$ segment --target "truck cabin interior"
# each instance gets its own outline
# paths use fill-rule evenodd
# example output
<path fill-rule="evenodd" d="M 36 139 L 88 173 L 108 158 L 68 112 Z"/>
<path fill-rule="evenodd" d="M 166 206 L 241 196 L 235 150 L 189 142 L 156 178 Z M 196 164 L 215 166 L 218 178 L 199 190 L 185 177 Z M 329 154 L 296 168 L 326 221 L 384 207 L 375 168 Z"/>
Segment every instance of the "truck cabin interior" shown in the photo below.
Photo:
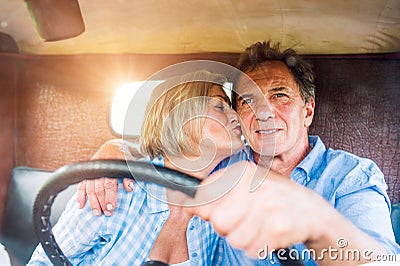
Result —
<path fill-rule="evenodd" d="M 257 0 L 158 1 L 60 0 L 55 1 L 35 0 L 16 1 L 0 0 L 0 110 L 1 118 L 0 145 L 0 224 L 2 240 L 9 241 L 10 237 L 19 225 L 15 219 L 30 220 L 30 210 L 35 193 L 28 188 L 24 191 L 16 189 L 13 179 L 17 173 L 22 174 L 21 180 L 34 180 L 36 173 L 53 171 L 63 165 L 78 161 L 89 160 L 101 145 L 110 139 L 121 138 L 121 134 L 111 126 L 110 117 L 113 99 L 118 89 L 125 83 L 145 80 L 157 71 L 174 64 L 191 60 L 212 60 L 235 66 L 239 53 L 252 43 L 262 41 L 280 42 L 282 48 L 293 48 L 311 62 L 316 76 L 316 111 L 309 133 L 320 136 L 327 146 L 348 151 L 375 161 L 384 174 L 388 187 L 388 194 L 393 205 L 400 203 L 400 0 L 387 0 L 321 1 L 317 0 L 299 1 Z M 26 254 L 18 254 L 18 245 L 11 254 L 15 265 L 26 263 Z M 27 202 L 19 206 L 12 198 L 17 195 Z M 132 135 L 131 139 L 134 143 L 138 139 Z M 35 174 L 25 174 L 27 169 Z M 11 216 L 19 211 L 21 216 Z"/>

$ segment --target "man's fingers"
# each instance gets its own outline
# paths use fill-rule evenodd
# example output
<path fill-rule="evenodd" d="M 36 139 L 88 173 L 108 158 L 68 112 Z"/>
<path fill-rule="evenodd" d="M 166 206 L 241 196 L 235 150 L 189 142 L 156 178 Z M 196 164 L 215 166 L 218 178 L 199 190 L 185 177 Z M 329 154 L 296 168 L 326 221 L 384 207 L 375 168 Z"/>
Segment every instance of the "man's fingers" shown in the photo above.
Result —
<path fill-rule="evenodd" d="M 194 201 L 196 206 L 207 205 L 224 197 L 234 189 L 236 188 L 243 178 L 243 176 L 249 164 L 246 162 L 241 162 L 233 165 L 228 168 L 225 168 L 217 171 L 202 181 L 196 193 Z"/>
<path fill-rule="evenodd" d="M 79 208 L 83 208 L 85 206 L 86 200 L 86 180 L 82 180 L 78 185 L 77 192 L 77 199 L 79 206 Z"/>
<path fill-rule="evenodd" d="M 214 225 L 218 233 L 224 235 L 234 228 L 237 223 L 240 222 L 240 218 L 246 211 L 243 201 L 247 201 L 242 197 L 232 197 L 232 192 L 238 189 L 244 190 L 245 195 L 249 190 L 249 182 L 245 182 L 244 185 L 242 179 L 247 169 L 252 175 L 253 173 L 252 166 L 245 162 L 242 162 L 228 168 L 219 170 L 204 180 L 202 182 L 198 190 L 194 199 L 187 199 L 184 205 L 192 207 L 185 210 L 191 214 L 195 214 L 205 220 L 210 220 Z M 225 211 L 228 209 L 232 209 L 232 206 L 236 206 L 233 211 Z"/>
<path fill-rule="evenodd" d="M 252 257 L 256 257 L 259 250 L 263 248 L 266 243 L 268 243 L 268 240 L 263 238 L 264 228 L 265 227 L 263 222 L 265 215 L 269 215 L 264 213 L 258 213 L 258 214 L 251 210 L 252 208 L 256 209 L 258 207 L 254 206 L 249 208 L 247 215 L 242 216 L 242 220 L 229 230 L 229 232 L 226 236 L 229 243 L 233 246 L 237 248 L 244 249 L 248 255 Z M 251 230 L 248 229 L 251 228 Z"/>

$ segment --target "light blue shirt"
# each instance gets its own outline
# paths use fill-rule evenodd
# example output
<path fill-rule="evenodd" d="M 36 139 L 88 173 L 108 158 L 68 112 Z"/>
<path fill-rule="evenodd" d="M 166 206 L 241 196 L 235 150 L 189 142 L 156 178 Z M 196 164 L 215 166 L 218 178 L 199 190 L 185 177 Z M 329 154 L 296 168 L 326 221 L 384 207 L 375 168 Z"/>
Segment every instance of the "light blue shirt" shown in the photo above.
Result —
<path fill-rule="evenodd" d="M 369 159 L 361 158 L 353 154 L 340 150 L 326 149 L 320 138 L 316 136 L 309 136 L 309 140 L 312 150 L 306 157 L 294 170 L 291 174 L 291 179 L 296 182 L 312 190 L 320 195 L 332 204 L 332 206 L 360 229 L 380 242 L 390 254 L 400 254 L 400 247 L 396 244 L 390 218 L 390 211 L 391 207 L 389 198 L 386 192 L 387 188 L 383 174 L 375 163 Z M 228 261 L 242 261 L 243 265 L 268 265 L 270 264 L 279 265 L 276 256 L 263 258 L 264 263 L 260 263 L 260 260 L 251 260 L 245 255 L 243 251 L 237 250 L 225 243 L 225 259 Z M 254 161 L 253 151 L 247 145 L 244 150 L 223 161 L 218 169 L 225 167 L 238 161 L 246 160 Z M 293 246 L 297 250 L 297 254 L 305 254 L 306 261 L 304 261 L 306 265 L 316 265 L 314 261 L 309 259 L 306 248 L 303 244 L 297 244 Z"/>

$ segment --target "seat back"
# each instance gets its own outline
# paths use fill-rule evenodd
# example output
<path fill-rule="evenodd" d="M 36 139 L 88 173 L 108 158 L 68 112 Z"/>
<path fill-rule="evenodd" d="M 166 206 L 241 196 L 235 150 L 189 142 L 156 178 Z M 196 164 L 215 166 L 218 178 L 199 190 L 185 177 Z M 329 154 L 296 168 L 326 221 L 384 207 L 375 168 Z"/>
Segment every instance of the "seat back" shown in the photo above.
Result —
<path fill-rule="evenodd" d="M 361 59 L 337 60 L 322 60 L 312 60 L 316 74 L 316 108 L 314 118 L 310 130 L 310 135 L 319 135 L 326 146 L 335 149 L 340 149 L 348 151 L 358 156 L 371 159 L 377 164 L 383 173 L 388 187 L 388 195 L 392 203 L 400 203 L 400 157 L 397 153 L 400 149 L 400 129 L 399 125 L 400 117 L 400 85 L 399 81 L 400 65 L 400 60 L 365 60 Z"/>
<path fill-rule="evenodd" d="M 51 172 L 27 167 L 15 167 L 13 171 L 8 190 L 6 206 L 3 223 L 1 242 L 7 249 L 10 254 L 12 265 L 25 265 L 29 260 L 33 251 L 38 244 L 38 241 L 35 234 L 32 220 L 33 206 L 36 196 L 43 184 L 49 179 Z M 57 196 L 52 207 L 51 223 L 54 225 L 58 219 L 61 213 L 64 209 L 67 202 L 75 193 L 77 184 L 69 187 Z"/>
<path fill-rule="evenodd" d="M 3 228 L 0 242 L 6 247 L 10 254 L 12 265 L 25 265 L 29 260 L 33 251 L 39 242 L 34 231 L 32 216 L 33 218 L 33 207 L 35 199 L 40 189 L 51 176 L 52 172 L 28 167 L 18 166 L 13 170 L 8 189 L 6 207 L 3 220 Z M 103 144 L 96 153 L 93 158 L 116 158 L 123 151 L 127 159 L 136 160 L 143 157 L 138 150 L 138 145 L 136 143 L 120 139 L 112 139 Z M 66 189 L 57 195 L 52 206 L 50 220 L 52 225 L 54 225 L 65 208 L 67 202 L 77 192 L 77 184 L 70 186 Z"/>

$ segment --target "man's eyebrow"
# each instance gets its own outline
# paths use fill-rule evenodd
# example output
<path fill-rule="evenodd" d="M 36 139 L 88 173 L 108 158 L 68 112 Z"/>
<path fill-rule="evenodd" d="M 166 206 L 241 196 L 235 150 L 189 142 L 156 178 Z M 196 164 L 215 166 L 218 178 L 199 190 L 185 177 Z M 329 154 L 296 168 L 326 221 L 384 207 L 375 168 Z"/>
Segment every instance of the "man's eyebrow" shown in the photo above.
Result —
<path fill-rule="evenodd" d="M 246 93 L 242 94 L 237 94 L 237 98 L 239 99 L 240 98 L 248 98 L 254 95 L 254 93 Z"/>
<path fill-rule="evenodd" d="M 291 91 L 291 89 L 285 86 L 277 86 L 272 88 L 268 91 L 274 92 L 281 91 Z"/>

